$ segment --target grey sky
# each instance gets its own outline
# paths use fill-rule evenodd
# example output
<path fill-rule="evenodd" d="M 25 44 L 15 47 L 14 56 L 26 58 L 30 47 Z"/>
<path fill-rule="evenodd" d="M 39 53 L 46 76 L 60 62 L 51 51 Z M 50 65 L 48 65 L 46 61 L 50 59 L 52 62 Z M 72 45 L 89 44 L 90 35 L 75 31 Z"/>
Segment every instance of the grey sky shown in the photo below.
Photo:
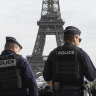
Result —
<path fill-rule="evenodd" d="M 23 48 L 21 52 L 21 54 L 24 56 L 33 54 L 32 53 L 38 30 L 37 22 L 40 18 L 41 14 L 42 2 L 42 0 L 0 0 L 0 43 L 0 53 L 3 49 L 3 48 L 5 41 L 5 37 L 8 36 L 12 36 L 14 37 L 22 44 Z M 80 46 L 81 47 L 87 52 L 95 64 L 96 67 L 96 43 L 95 45 L 96 39 L 96 31 L 95 33 L 96 27 L 96 0 L 59 0 L 60 4 L 61 14 L 62 18 L 65 22 L 64 28 L 67 26 L 72 25 L 78 27 L 82 32 L 81 38 L 83 39 Z M 46 41 L 46 43 L 44 53 L 45 55 L 49 53 L 52 49 L 56 47 L 55 41 L 56 43 L 56 41 L 54 36 L 47 36 Z"/>

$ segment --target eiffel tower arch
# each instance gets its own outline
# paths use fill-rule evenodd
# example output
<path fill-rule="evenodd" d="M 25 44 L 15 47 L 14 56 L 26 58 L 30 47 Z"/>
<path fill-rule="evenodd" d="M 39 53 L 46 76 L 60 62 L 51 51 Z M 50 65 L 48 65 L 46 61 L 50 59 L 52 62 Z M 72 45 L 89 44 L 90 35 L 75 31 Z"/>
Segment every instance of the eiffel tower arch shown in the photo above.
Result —
<path fill-rule="evenodd" d="M 59 46 L 63 45 L 64 42 L 63 37 L 63 28 L 64 22 L 61 17 L 59 2 L 59 0 L 43 0 L 42 5 L 41 18 L 38 22 L 37 20 L 37 26 L 38 24 L 39 28 L 36 40 L 33 51 L 32 56 L 27 56 L 27 58 L 32 67 L 34 73 L 37 78 L 38 76 L 39 75 L 35 73 L 40 72 L 41 72 L 41 75 L 44 67 L 44 64 L 46 60 L 46 58 L 47 57 L 43 56 L 43 52 L 45 44 L 47 34 L 48 35 L 54 35 L 56 36 L 56 40 L 57 46 Z"/>

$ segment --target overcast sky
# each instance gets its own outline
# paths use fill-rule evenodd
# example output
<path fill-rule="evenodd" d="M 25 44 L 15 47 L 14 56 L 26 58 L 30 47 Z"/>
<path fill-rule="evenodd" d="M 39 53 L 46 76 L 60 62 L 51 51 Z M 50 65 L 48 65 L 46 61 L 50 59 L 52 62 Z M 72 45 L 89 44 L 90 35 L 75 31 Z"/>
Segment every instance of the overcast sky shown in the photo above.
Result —
<path fill-rule="evenodd" d="M 21 44 L 23 47 L 21 53 L 24 57 L 27 55 L 32 55 L 32 51 L 34 46 L 38 30 L 37 22 L 40 18 L 41 14 L 42 2 L 42 0 L 0 0 L 0 52 L 3 50 L 5 42 L 5 37 L 8 36 L 12 36 L 16 38 Z M 61 14 L 62 19 L 65 21 L 64 28 L 67 26 L 71 25 L 78 27 L 82 32 L 82 36 L 81 34 L 82 41 L 80 47 L 86 51 L 89 55 L 96 67 L 96 43 L 95 45 L 96 39 L 96 4 L 96 0 L 59 0 L 60 4 Z M 56 43 L 55 36 L 47 36 L 46 40 L 46 44 L 44 49 L 44 55 L 48 55 L 50 51 L 56 47 Z"/>

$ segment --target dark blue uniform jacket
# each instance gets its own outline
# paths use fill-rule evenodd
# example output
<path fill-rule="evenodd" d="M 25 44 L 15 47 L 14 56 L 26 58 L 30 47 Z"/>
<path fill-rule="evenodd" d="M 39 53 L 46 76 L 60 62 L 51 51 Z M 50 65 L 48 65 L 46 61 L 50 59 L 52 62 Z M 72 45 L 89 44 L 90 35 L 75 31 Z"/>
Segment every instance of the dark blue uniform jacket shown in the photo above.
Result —
<path fill-rule="evenodd" d="M 81 49 L 80 49 L 77 54 L 77 58 L 79 63 L 83 65 L 83 70 L 82 68 L 83 72 L 83 76 L 85 76 L 87 80 L 92 81 L 96 78 L 96 70 L 90 58 L 86 52 Z M 55 53 L 57 49 L 61 47 L 62 48 L 65 46 L 69 47 L 73 47 L 73 45 L 72 44 L 67 42 L 68 43 L 66 43 L 62 46 L 58 47 L 51 52 L 48 57 L 47 61 L 46 61 L 43 73 L 43 76 L 45 80 L 45 81 L 49 82 L 48 81 L 52 80 L 52 73 L 51 69 L 53 68 L 51 68 L 52 62 L 52 58 L 53 58 Z"/>
<path fill-rule="evenodd" d="M 33 74 L 32 69 L 27 60 L 21 56 L 18 61 L 16 65 L 17 65 L 17 69 L 18 67 L 21 71 L 22 70 L 24 82 L 25 83 L 24 88 L 13 91 L 1 93 L 0 91 L 0 96 L 12 96 L 10 95 L 15 96 L 20 96 L 18 95 L 22 96 L 26 96 L 27 90 L 27 88 L 29 88 L 30 94 L 30 96 L 38 96 L 38 92 L 37 85 L 35 78 Z M 15 54 L 13 51 L 9 50 L 4 50 L 1 54 L 1 56 L 4 55 L 2 56 L 10 54 Z"/>

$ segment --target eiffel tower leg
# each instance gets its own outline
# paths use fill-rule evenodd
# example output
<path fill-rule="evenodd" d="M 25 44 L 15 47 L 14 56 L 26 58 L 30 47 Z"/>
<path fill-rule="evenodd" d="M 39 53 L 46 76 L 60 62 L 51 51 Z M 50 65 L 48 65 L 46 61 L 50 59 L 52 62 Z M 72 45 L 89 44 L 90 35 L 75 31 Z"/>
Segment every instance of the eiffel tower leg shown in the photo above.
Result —
<path fill-rule="evenodd" d="M 63 32 L 56 32 L 56 36 L 57 46 L 62 46 L 64 43 L 64 38 L 63 40 L 64 36 Z"/>
<path fill-rule="evenodd" d="M 44 47 L 45 43 L 45 40 L 46 36 L 44 32 L 38 32 L 38 33 L 35 45 L 33 51 L 32 55 L 33 59 L 35 57 L 42 57 Z"/>

